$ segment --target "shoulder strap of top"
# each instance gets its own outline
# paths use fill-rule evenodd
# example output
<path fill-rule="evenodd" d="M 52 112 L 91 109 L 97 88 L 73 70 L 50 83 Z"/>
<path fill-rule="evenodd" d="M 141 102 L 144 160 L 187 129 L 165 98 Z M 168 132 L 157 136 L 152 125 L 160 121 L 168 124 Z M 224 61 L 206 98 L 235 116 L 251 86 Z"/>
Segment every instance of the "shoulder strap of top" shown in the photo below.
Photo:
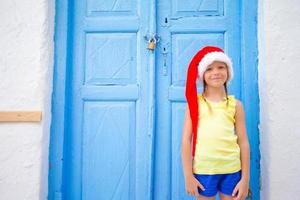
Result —
<path fill-rule="evenodd" d="M 229 95 L 228 98 L 228 102 L 229 100 L 228 105 L 229 111 L 230 109 L 235 116 L 236 108 L 236 97 L 235 99 L 234 95 Z"/>
<path fill-rule="evenodd" d="M 236 103 L 236 99 L 235 99 L 234 95 L 228 95 L 228 99 L 230 104 L 235 104 Z"/>

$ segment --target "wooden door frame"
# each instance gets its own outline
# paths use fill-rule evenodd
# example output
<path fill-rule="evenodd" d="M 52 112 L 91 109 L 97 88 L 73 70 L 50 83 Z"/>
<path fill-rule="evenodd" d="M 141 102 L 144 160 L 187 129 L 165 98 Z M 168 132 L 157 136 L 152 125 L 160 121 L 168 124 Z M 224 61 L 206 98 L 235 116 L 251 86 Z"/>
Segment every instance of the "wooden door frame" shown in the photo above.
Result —
<path fill-rule="evenodd" d="M 67 73 L 67 67 L 70 62 L 68 55 L 68 46 L 72 27 L 70 27 L 71 21 L 71 14 L 72 6 L 71 1 L 56 0 L 55 14 L 54 55 L 53 89 L 52 96 L 52 116 L 50 134 L 49 157 L 48 195 L 48 199 L 62 199 L 63 152 L 64 144 L 65 116 L 65 104 L 68 91 L 66 87 Z M 241 53 L 241 63 L 242 67 L 241 84 L 245 86 L 241 88 L 242 98 L 245 105 L 245 110 L 247 121 L 247 129 L 249 135 L 254 134 L 250 139 L 252 156 L 252 164 L 255 163 L 255 166 L 251 165 L 251 169 L 257 169 L 258 174 L 252 174 L 251 183 L 260 183 L 260 162 L 259 139 L 259 106 L 258 83 L 258 49 L 257 30 L 258 0 L 250 1 L 242 0 L 241 3 Z M 260 185 L 253 184 L 249 186 L 255 191 L 260 191 Z M 259 199 L 260 194 L 253 194 L 255 199 Z M 250 110 L 254 108 L 254 112 Z M 249 122 L 251 118 L 251 125 Z"/>
<path fill-rule="evenodd" d="M 251 146 L 251 155 L 250 153 L 251 164 L 250 168 L 251 172 L 257 171 L 257 173 L 251 173 L 251 178 L 250 189 L 253 191 L 257 191 L 252 194 L 252 199 L 260 200 L 260 181 L 261 177 L 260 172 L 260 161 L 259 138 L 259 118 L 260 112 L 259 99 L 258 76 L 258 41 L 257 37 L 258 5 L 258 0 L 251 1 L 243 0 L 241 2 L 241 49 L 241 62 L 242 67 L 241 76 L 241 97 L 243 101 L 245 109 L 247 131 Z"/>
<path fill-rule="evenodd" d="M 69 10 L 71 10 L 70 1 L 56 0 L 55 12 L 54 55 L 53 89 L 52 94 L 52 106 L 51 110 L 52 115 L 50 133 L 49 158 L 48 190 L 48 199 L 58 200 L 62 199 L 62 188 L 63 166 L 63 155 L 64 141 L 65 119 L 65 104 L 67 91 L 66 88 L 66 83 L 67 67 L 70 60 L 68 60 L 68 48 L 70 28 L 70 14 Z"/>

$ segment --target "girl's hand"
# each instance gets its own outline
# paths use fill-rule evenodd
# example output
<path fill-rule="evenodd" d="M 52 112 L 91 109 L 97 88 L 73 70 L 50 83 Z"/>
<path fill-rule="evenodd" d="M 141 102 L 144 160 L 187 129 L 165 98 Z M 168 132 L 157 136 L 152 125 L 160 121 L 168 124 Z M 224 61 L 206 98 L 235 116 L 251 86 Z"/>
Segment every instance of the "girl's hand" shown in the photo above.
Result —
<path fill-rule="evenodd" d="M 249 186 L 249 181 L 242 179 L 241 179 L 236 186 L 234 190 L 232 195 L 234 200 L 243 200 L 247 197 Z"/>
<path fill-rule="evenodd" d="M 190 195 L 192 195 L 196 197 L 200 197 L 200 196 L 198 192 L 198 187 L 202 190 L 204 191 L 205 189 L 203 185 L 193 176 L 190 176 L 186 178 L 185 181 L 186 192 Z"/>

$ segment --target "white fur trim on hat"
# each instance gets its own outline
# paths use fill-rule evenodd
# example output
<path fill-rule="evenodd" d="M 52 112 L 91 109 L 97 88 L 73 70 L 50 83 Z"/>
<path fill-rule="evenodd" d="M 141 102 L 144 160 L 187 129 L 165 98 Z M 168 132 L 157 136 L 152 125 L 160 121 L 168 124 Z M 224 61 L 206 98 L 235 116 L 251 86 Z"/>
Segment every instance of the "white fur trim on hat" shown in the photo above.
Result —
<path fill-rule="evenodd" d="M 206 54 L 201 60 L 198 65 L 198 72 L 200 81 L 203 85 L 203 77 L 204 73 L 209 65 L 213 63 L 215 61 L 223 62 L 227 65 L 229 74 L 228 81 L 226 82 L 228 82 L 233 79 L 234 74 L 233 70 L 232 63 L 231 59 L 224 53 L 215 51 L 216 52 L 211 52 Z"/>

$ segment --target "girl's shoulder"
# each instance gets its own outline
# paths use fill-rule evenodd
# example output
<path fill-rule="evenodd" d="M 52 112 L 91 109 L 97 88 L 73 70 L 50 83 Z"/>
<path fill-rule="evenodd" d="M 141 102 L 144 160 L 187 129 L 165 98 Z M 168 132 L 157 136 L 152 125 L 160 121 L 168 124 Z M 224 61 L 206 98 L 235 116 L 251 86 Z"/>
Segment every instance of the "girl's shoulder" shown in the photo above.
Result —
<path fill-rule="evenodd" d="M 233 95 L 228 95 L 228 98 L 234 101 L 235 101 L 236 104 L 242 104 L 241 100 L 237 98 Z"/>
<path fill-rule="evenodd" d="M 243 104 L 241 100 L 236 98 L 235 99 L 235 103 L 236 107 L 243 107 Z"/>

